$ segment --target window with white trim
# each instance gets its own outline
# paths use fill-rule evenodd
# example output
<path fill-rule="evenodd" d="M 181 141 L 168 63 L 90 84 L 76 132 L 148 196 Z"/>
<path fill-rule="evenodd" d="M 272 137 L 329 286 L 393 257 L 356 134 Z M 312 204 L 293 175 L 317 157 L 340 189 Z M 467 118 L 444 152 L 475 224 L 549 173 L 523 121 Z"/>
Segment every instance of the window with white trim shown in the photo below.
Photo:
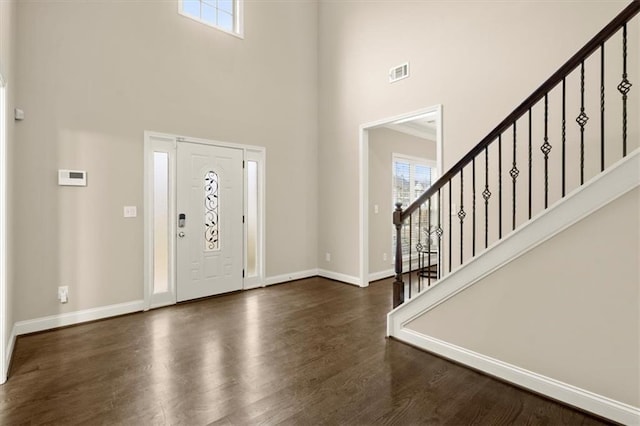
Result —
<path fill-rule="evenodd" d="M 395 211 L 395 203 L 401 202 L 403 210 L 407 207 L 430 187 L 437 177 L 437 169 L 435 161 L 393 153 L 392 158 L 392 198 Z M 429 221 L 429 214 L 424 206 L 418 213 L 413 222 L 413 230 L 409 228 L 408 221 L 404 224 L 401 231 L 403 243 L 402 247 L 403 257 L 409 255 L 409 236 L 410 230 L 415 241 L 422 241 L 426 248 L 432 231 L 428 229 Z M 392 253 L 395 253 L 396 237 L 396 231 L 393 227 L 393 240 Z M 433 229 L 434 222 L 433 214 L 431 224 Z M 411 251 L 415 253 L 415 248 Z"/>
<path fill-rule="evenodd" d="M 184 16 L 234 35 L 242 37 L 241 5 L 241 0 L 179 0 L 179 13 Z"/>

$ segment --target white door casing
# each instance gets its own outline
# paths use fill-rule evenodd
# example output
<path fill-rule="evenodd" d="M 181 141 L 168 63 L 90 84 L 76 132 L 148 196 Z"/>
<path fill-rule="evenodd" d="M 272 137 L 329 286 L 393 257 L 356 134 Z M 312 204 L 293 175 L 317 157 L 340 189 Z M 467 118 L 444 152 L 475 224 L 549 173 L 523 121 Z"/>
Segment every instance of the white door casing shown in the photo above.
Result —
<path fill-rule="evenodd" d="M 177 152 L 177 274 L 177 300 L 182 301 L 243 289 L 243 153 L 241 149 L 193 143 L 178 143 Z M 184 227 L 180 222 L 180 215 L 184 215 Z"/>

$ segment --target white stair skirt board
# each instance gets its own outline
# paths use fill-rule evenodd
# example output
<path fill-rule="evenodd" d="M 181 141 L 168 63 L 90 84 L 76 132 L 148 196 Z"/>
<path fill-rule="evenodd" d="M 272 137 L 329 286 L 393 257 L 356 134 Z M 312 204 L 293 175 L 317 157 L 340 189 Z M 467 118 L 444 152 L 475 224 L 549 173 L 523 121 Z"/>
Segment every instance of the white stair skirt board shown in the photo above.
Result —
<path fill-rule="evenodd" d="M 23 321 L 16 322 L 14 326 L 14 334 L 15 336 L 57 328 L 81 323 L 91 321 L 142 311 L 144 310 L 144 300 L 136 301 L 100 307 L 50 316 Z"/>
<path fill-rule="evenodd" d="M 626 425 L 640 425 L 640 409 L 553 379 L 452 344 L 408 329 L 402 329 L 395 338 L 417 347 L 450 359 L 511 383 L 568 404 L 591 412 Z"/>
<path fill-rule="evenodd" d="M 573 399 L 566 397 L 574 387 L 558 387 L 554 392 L 540 391 L 529 386 L 530 382 L 524 379 L 529 376 L 513 374 L 511 368 L 498 372 L 504 363 L 492 364 L 491 370 L 486 370 L 488 365 L 484 363 L 472 364 L 466 362 L 470 359 L 453 350 L 444 351 L 444 345 L 433 345 L 434 339 L 428 336 L 418 337 L 416 333 L 405 328 L 406 323 L 429 311 L 508 263 L 516 259 L 602 207 L 640 185 L 640 148 L 635 151 L 586 184 L 572 192 L 508 236 L 493 245 L 486 251 L 441 279 L 438 284 L 427 289 L 390 312 L 387 317 L 387 335 L 412 344 L 418 347 L 455 360 L 517 384 L 545 394 L 556 399 L 625 424 L 640 424 L 640 412 L 637 408 L 619 409 L 627 405 L 614 401 L 607 406 L 609 399 L 603 397 L 591 398 L 594 394 L 580 389 L 580 398 Z M 548 383 L 560 383 L 546 377 Z M 551 389 L 553 385 L 548 385 L 543 389 Z M 604 410 L 604 405 L 610 409 Z"/>

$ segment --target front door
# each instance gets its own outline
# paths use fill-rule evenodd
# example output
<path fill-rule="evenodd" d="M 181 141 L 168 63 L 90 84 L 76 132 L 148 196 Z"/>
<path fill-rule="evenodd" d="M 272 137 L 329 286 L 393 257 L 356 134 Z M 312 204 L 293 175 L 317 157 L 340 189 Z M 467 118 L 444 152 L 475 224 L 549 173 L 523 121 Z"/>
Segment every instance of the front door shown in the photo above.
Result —
<path fill-rule="evenodd" d="M 179 142 L 177 152 L 177 301 L 183 301 L 243 289 L 243 152 L 239 149 L 192 143 Z"/>

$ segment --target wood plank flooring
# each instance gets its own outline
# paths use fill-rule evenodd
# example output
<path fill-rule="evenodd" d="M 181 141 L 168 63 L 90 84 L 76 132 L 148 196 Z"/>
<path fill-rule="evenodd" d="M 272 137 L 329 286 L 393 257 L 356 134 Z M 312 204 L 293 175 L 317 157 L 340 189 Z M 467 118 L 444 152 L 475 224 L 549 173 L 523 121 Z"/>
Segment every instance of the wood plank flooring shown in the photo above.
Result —
<path fill-rule="evenodd" d="M 256 424 L 325 425 L 511 424 L 586 425 L 603 424 L 600 420 L 385 337 L 386 314 L 391 308 L 391 281 L 374 282 L 367 290 L 319 278 L 310 279 L 213 298 L 142 313 L 21 337 L 16 344 L 9 380 L 0 389 L 0 424 L 171 425 L 251 425 Z"/>

